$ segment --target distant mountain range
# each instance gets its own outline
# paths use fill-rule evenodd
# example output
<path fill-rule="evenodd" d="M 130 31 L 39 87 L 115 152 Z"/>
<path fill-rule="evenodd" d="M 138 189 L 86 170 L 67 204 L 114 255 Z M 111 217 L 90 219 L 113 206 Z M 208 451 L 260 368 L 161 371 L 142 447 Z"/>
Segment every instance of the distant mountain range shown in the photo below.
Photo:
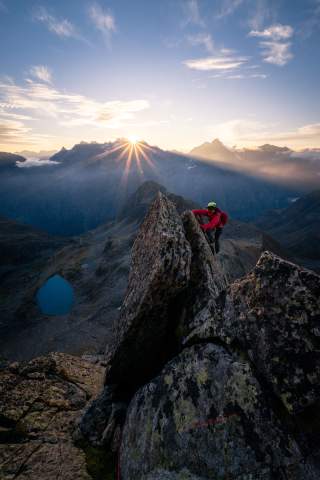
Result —
<path fill-rule="evenodd" d="M 297 261 L 320 272 L 320 190 L 317 190 L 293 202 L 289 207 L 285 209 L 266 212 L 264 215 L 256 220 L 256 225 L 269 233 L 274 238 L 295 257 Z"/>
<path fill-rule="evenodd" d="M 23 156 L 11 153 L 5 152 L 0 152 L 0 173 L 10 168 L 11 169 L 16 169 L 17 167 L 17 163 L 21 164 L 25 162 L 26 160 Z"/>
<path fill-rule="evenodd" d="M 206 205 L 208 201 L 214 200 L 233 217 L 244 220 L 252 220 L 270 208 L 282 208 L 288 206 L 290 198 L 300 196 L 304 190 L 284 181 L 280 184 L 271 178 L 263 178 L 221 162 L 197 158 L 162 150 L 142 142 L 135 148 L 124 139 L 120 139 L 114 142 L 102 143 L 81 143 L 68 150 L 64 148 L 42 163 L 26 161 L 21 157 L 7 156 L 0 163 L 0 215 L 27 223 L 54 234 L 65 235 L 75 235 L 96 227 L 104 222 L 114 219 L 121 211 L 128 197 L 146 180 L 152 180 L 164 185 L 170 192 L 192 199 L 200 205 Z"/>
<path fill-rule="evenodd" d="M 296 188 L 300 188 L 305 191 L 318 188 L 320 171 L 320 149 L 308 149 L 300 152 L 296 152 L 286 147 L 282 147 L 266 144 L 254 149 L 250 149 L 246 148 L 242 149 L 228 149 L 220 140 L 216 139 L 211 142 L 206 142 L 201 145 L 194 148 L 189 152 L 189 155 L 200 158 L 221 162 L 224 166 L 228 166 L 238 171 L 244 172 L 267 179 L 271 179 L 282 184 L 291 185 Z"/>
<path fill-rule="evenodd" d="M 23 150 L 24 151 L 15 152 L 15 153 L 28 159 L 28 158 L 47 159 L 54 155 L 56 152 L 56 150 L 43 150 L 39 151 Z"/>

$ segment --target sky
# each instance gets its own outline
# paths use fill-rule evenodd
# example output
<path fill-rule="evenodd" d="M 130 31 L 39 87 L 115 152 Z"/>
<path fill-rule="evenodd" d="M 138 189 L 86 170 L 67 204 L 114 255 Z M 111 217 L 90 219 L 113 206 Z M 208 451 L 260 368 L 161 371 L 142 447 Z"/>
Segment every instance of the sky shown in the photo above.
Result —
<path fill-rule="evenodd" d="M 228 146 L 253 147 L 267 143 L 298 149 L 320 148 L 320 66 L 319 57 L 320 35 L 320 0 L 98 0 L 0 0 L 0 150 L 12 152 L 26 150 L 56 150 L 64 146 L 68 148 L 81 141 L 107 142 L 122 137 L 139 139 L 168 150 L 188 151 L 197 145 L 218 138 Z"/>

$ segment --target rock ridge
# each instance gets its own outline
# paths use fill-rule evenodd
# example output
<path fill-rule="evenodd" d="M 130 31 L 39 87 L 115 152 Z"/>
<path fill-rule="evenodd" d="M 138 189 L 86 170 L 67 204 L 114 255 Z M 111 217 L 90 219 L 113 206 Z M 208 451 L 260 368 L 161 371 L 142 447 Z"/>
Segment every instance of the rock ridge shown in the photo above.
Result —
<path fill-rule="evenodd" d="M 320 439 L 320 422 L 310 422 L 309 416 L 315 412 L 320 399 L 319 383 L 320 277 L 267 251 L 262 254 L 255 268 L 246 276 L 229 284 L 218 256 L 214 257 L 197 222 L 190 211 L 180 215 L 163 193 L 159 193 L 142 225 L 134 246 L 128 291 L 122 309 L 117 340 L 112 349 L 108 351 L 104 390 L 86 411 L 79 424 L 75 437 L 78 441 L 111 451 L 119 450 L 119 466 L 122 480 L 151 479 L 270 479 L 314 480 L 319 477 Z"/>

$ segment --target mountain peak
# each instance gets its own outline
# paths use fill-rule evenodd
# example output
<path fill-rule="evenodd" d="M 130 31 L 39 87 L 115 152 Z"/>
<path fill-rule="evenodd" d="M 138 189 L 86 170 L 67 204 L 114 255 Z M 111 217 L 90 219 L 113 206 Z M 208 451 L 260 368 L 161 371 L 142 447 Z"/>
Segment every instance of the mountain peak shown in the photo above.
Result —
<path fill-rule="evenodd" d="M 217 137 L 211 143 L 207 142 L 192 149 L 188 154 L 203 158 L 225 162 L 235 161 L 235 156 L 233 152 L 226 147 Z"/>
<path fill-rule="evenodd" d="M 211 145 L 222 146 L 225 148 L 226 148 L 224 144 L 219 140 L 221 139 L 215 138 L 211 143 Z"/>

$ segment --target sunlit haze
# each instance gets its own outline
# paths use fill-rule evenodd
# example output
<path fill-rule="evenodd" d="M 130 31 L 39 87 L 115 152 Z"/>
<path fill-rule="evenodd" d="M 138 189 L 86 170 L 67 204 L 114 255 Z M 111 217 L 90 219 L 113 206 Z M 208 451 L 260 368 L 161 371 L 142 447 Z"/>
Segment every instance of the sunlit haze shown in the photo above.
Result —
<path fill-rule="evenodd" d="M 140 141 L 166 149 L 186 152 L 203 142 L 218 138 L 230 147 L 253 147 L 267 143 L 299 149 L 320 147 L 319 87 L 320 83 L 319 43 L 320 0 L 277 1 L 265 0 L 161 0 L 102 0 L 95 2 L 88 0 L 48 1 L 0 0 L 0 150 L 12 152 L 27 150 L 56 150 L 64 146 L 68 148 L 81 141 L 107 142 L 127 137 L 132 158 L 142 157 Z"/>

